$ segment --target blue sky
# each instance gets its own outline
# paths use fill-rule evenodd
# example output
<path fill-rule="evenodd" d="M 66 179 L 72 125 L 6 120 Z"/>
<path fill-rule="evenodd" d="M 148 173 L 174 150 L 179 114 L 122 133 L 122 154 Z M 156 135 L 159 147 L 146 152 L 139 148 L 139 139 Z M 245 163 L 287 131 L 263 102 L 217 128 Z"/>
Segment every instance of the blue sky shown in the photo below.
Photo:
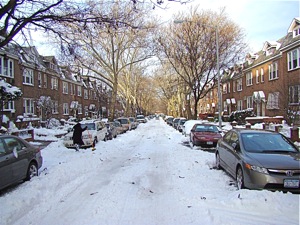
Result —
<path fill-rule="evenodd" d="M 293 18 L 300 17 L 300 0 L 224 0 L 194 0 L 193 3 L 182 5 L 175 3 L 168 4 L 169 9 L 165 12 L 159 12 L 162 10 L 158 10 L 158 15 L 160 16 L 164 15 L 164 18 L 171 18 L 171 14 L 177 11 L 189 11 L 191 5 L 199 5 L 199 9 L 210 9 L 218 12 L 220 8 L 224 7 L 226 8 L 226 12 L 230 18 L 242 28 L 243 28 L 246 35 L 246 40 L 253 53 L 261 50 L 265 41 L 275 41 L 286 35 Z"/>

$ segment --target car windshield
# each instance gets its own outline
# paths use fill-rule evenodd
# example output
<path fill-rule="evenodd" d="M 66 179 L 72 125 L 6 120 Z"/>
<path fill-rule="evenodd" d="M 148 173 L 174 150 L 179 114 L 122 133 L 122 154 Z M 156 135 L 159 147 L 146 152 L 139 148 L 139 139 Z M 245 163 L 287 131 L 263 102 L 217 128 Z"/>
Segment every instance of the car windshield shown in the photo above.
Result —
<path fill-rule="evenodd" d="M 136 119 L 144 119 L 144 116 L 140 115 L 136 117 L 138 118 Z"/>
<path fill-rule="evenodd" d="M 128 119 L 119 119 L 120 123 L 123 124 L 128 124 Z"/>
<path fill-rule="evenodd" d="M 186 121 L 187 120 L 180 120 L 180 125 L 183 125 Z"/>
<path fill-rule="evenodd" d="M 257 134 L 249 133 L 244 133 L 246 134 L 241 134 L 241 137 L 243 145 L 245 150 L 249 152 L 256 152 L 260 153 L 273 152 L 298 152 L 298 150 L 283 136 L 279 134 L 274 133 L 255 133 Z"/>
<path fill-rule="evenodd" d="M 218 133 L 218 130 L 216 126 L 212 125 L 196 125 L 195 131 L 198 132 L 209 132 Z"/>
<path fill-rule="evenodd" d="M 87 125 L 87 130 L 95 130 L 95 124 L 93 123 L 84 123 L 80 125 L 82 126 L 80 127 L 85 128 Z"/>

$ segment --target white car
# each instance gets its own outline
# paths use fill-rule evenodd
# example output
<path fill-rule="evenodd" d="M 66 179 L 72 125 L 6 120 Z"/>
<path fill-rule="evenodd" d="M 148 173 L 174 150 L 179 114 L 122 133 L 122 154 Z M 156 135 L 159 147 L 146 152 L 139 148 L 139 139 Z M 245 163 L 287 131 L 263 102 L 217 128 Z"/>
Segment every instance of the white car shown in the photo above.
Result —
<path fill-rule="evenodd" d="M 137 115 L 136 117 L 136 121 L 138 121 L 140 123 L 146 123 L 147 121 L 144 115 Z"/>
<path fill-rule="evenodd" d="M 204 121 L 202 120 L 188 120 L 183 124 L 182 129 L 182 134 L 186 137 L 190 135 L 190 132 L 192 128 L 194 125 L 194 124 L 198 123 L 202 123 Z"/>
<path fill-rule="evenodd" d="M 81 147 L 89 147 L 95 145 L 97 142 L 102 140 L 105 141 L 108 139 L 108 133 L 107 128 L 104 122 L 103 121 L 95 120 L 84 120 L 80 122 L 82 128 L 89 127 L 84 131 L 82 135 L 82 139 L 84 143 L 85 144 Z M 73 130 L 70 131 L 70 132 L 66 134 L 63 140 L 63 143 L 65 147 L 70 148 L 76 147 L 74 146 L 72 137 L 73 135 Z"/>

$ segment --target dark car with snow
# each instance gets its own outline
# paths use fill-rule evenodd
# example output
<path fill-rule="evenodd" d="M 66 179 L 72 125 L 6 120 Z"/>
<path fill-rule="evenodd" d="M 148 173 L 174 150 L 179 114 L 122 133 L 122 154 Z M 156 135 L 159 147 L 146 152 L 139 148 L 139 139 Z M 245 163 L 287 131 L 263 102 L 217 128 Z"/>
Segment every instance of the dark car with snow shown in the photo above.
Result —
<path fill-rule="evenodd" d="M 41 155 L 40 149 L 32 145 L 26 141 L 19 137 L 11 135 L 0 135 L 0 190 L 18 182 L 30 180 L 33 176 L 38 176 L 38 171 L 42 165 L 43 159 Z"/>

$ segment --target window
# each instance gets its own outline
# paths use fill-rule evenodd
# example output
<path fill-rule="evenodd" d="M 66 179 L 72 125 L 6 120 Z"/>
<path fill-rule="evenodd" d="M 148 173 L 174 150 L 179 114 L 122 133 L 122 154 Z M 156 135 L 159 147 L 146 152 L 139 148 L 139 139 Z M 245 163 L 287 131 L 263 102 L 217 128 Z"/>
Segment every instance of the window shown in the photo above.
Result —
<path fill-rule="evenodd" d="M 300 35 L 300 26 L 299 26 L 295 28 L 293 32 L 293 37 L 296 37 Z"/>
<path fill-rule="evenodd" d="M 7 104 L 4 104 L 3 109 L 3 111 L 14 111 L 15 109 L 14 101 L 8 101 Z"/>
<path fill-rule="evenodd" d="M 278 78 L 278 64 L 279 63 L 275 62 L 269 65 L 269 80 L 273 80 Z"/>
<path fill-rule="evenodd" d="M 52 114 L 58 114 L 58 101 L 52 101 L 53 103 Z"/>
<path fill-rule="evenodd" d="M 89 112 L 88 114 L 89 109 L 88 111 L 88 106 L 85 106 L 84 108 L 84 112 L 85 116 L 88 116 Z"/>
<path fill-rule="evenodd" d="M 262 84 L 264 81 L 264 69 L 262 67 L 260 73 L 261 80 Z"/>
<path fill-rule="evenodd" d="M 78 114 L 82 114 L 82 104 L 78 104 L 78 106 L 77 110 Z"/>
<path fill-rule="evenodd" d="M 25 68 L 23 72 L 23 84 L 27 84 L 32 85 L 35 83 L 33 83 L 34 79 L 33 74 L 33 70 L 31 69 Z"/>
<path fill-rule="evenodd" d="M 63 82 L 63 92 L 64 94 L 68 94 L 68 83 L 67 82 Z"/>
<path fill-rule="evenodd" d="M 236 90 L 236 81 L 233 81 L 233 92 L 237 91 Z"/>
<path fill-rule="evenodd" d="M 259 83 L 259 70 L 257 68 L 256 73 L 256 83 Z"/>
<path fill-rule="evenodd" d="M 77 90 L 78 96 L 82 96 L 82 90 L 81 86 L 77 86 Z"/>
<path fill-rule="evenodd" d="M 44 80 L 43 78 L 44 84 L 44 88 L 47 88 L 47 76 L 48 75 L 44 74 Z"/>
<path fill-rule="evenodd" d="M 224 84 L 223 85 L 223 94 L 227 94 L 227 83 L 226 83 Z"/>
<path fill-rule="evenodd" d="M 84 89 L 84 99 L 88 99 L 88 90 L 86 89 Z"/>
<path fill-rule="evenodd" d="M 70 83 L 70 95 L 74 95 L 75 94 L 73 90 L 73 85 L 74 84 Z"/>
<path fill-rule="evenodd" d="M 54 90 L 58 90 L 58 79 L 56 77 L 52 77 L 51 80 L 51 89 Z"/>
<path fill-rule="evenodd" d="M 13 60 L 9 59 L 8 59 L 5 57 L 0 57 L 0 75 L 12 78 L 14 77 L 14 67 Z"/>
<path fill-rule="evenodd" d="M 299 105 L 300 103 L 300 85 L 296 85 L 294 86 L 290 86 L 289 89 L 289 104 L 294 104 Z"/>
<path fill-rule="evenodd" d="M 27 114 L 34 114 L 34 99 L 24 98 L 23 103 L 24 113 Z"/>
<path fill-rule="evenodd" d="M 252 85 L 253 81 L 253 77 L 252 72 L 250 72 L 246 74 L 246 85 L 248 86 Z"/>
<path fill-rule="evenodd" d="M 42 85 L 42 75 L 39 71 L 38 73 L 38 87 L 41 87 Z"/>
<path fill-rule="evenodd" d="M 239 110 L 239 111 L 243 109 L 243 101 L 242 100 L 238 100 L 237 103 L 237 110 Z"/>
<path fill-rule="evenodd" d="M 253 108 L 253 97 L 251 96 L 247 96 L 247 106 L 248 110 L 249 108 Z"/>
<path fill-rule="evenodd" d="M 273 93 L 269 93 L 268 98 L 267 104 L 266 108 L 269 109 L 279 109 L 279 92 L 275 92 Z"/>
<path fill-rule="evenodd" d="M 69 115 L 69 107 L 68 103 L 63 103 L 63 114 L 65 115 Z"/>
<path fill-rule="evenodd" d="M 298 48 L 293 50 L 287 54 L 288 58 L 288 71 L 299 68 L 300 66 L 300 47 Z"/>
<path fill-rule="evenodd" d="M 237 91 L 242 91 L 242 78 L 241 78 L 237 80 Z"/>

